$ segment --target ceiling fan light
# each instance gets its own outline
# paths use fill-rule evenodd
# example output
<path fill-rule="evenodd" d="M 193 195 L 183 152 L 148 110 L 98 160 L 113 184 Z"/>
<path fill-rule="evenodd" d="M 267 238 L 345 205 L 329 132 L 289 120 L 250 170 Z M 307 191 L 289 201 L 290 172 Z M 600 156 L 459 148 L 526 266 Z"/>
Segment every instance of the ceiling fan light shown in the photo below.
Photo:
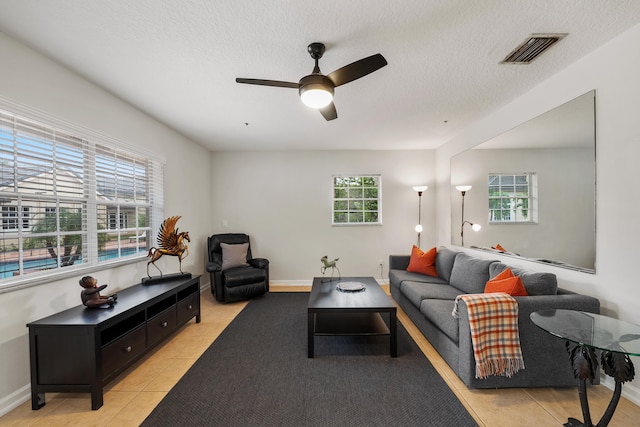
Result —
<path fill-rule="evenodd" d="M 300 89 L 300 96 L 303 103 L 307 106 L 311 108 L 317 109 L 324 108 L 332 102 L 333 98 L 333 93 L 327 90 L 328 89 L 319 85 L 312 85 L 318 87 L 306 87 Z"/>
<path fill-rule="evenodd" d="M 299 94 L 302 101 L 305 105 L 311 108 L 318 109 L 324 108 L 331 103 L 333 99 L 334 89 L 333 82 L 325 76 L 321 74 L 312 74 L 302 78 L 299 83 Z"/>

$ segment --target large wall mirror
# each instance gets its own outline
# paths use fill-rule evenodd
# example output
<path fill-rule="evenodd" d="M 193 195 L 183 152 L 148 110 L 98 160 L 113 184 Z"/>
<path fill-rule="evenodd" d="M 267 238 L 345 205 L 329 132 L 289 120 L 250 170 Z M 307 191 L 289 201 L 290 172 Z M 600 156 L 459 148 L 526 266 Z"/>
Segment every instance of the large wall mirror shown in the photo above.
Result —
<path fill-rule="evenodd" d="M 452 244 L 481 250 L 497 252 L 582 271 L 595 272 L 595 179 L 595 91 L 591 91 L 452 158 L 451 162 Z M 460 186 L 472 186 L 463 193 Z"/>

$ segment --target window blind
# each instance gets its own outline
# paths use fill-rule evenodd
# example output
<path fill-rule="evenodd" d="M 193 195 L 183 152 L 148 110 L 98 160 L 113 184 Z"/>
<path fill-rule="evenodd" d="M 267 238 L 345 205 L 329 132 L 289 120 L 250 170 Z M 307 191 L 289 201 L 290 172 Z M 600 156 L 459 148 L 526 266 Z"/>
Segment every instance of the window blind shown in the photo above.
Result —
<path fill-rule="evenodd" d="M 145 257 L 151 245 L 152 231 L 159 228 L 163 214 L 163 165 L 161 161 L 137 153 L 118 143 L 90 132 L 86 135 L 76 129 L 65 129 L 50 120 L 46 123 L 0 109 L 0 213 L 2 221 L 0 232 L 0 288 L 29 280 L 80 269 Z"/>

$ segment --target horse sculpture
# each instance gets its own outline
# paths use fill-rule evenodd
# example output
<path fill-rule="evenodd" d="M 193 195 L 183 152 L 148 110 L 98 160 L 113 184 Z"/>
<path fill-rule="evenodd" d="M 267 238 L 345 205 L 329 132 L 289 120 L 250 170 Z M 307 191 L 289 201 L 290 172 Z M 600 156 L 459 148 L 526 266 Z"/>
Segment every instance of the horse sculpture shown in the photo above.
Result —
<path fill-rule="evenodd" d="M 149 264 L 153 264 L 160 272 L 162 278 L 162 271 L 154 263 L 164 255 L 177 256 L 179 260 L 180 273 L 183 273 L 181 267 L 181 262 L 184 257 L 188 256 L 188 246 L 184 244 L 184 240 L 190 242 L 189 232 L 179 232 L 175 225 L 182 216 L 173 216 L 166 219 L 162 224 L 156 240 L 160 248 L 151 247 L 147 256 L 152 258 L 147 264 L 147 273 L 150 279 L 149 268 Z"/>
<path fill-rule="evenodd" d="M 331 268 L 331 279 L 333 279 L 334 270 L 338 270 L 339 277 L 341 277 L 341 273 L 336 264 L 339 259 L 339 258 L 329 261 L 328 256 L 324 255 L 321 259 L 321 261 L 323 265 L 321 268 L 321 272 L 324 279 L 324 277 L 325 271 L 329 268 Z"/>

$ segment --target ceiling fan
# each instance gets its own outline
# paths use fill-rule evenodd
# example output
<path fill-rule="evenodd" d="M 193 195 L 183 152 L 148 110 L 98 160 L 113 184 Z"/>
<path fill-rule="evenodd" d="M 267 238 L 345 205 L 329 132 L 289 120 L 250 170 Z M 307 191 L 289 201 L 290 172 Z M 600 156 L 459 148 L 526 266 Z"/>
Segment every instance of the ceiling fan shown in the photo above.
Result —
<path fill-rule="evenodd" d="M 354 62 L 336 70 L 326 76 L 321 74 L 318 63 L 325 51 L 325 44 L 317 42 L 309 44 L 307 49 L 311 56 L 316 61 L 312 74 L 302 77 L 298 83 L 272 80 L 236 78 L 237 83 L 271 86 L 298 89 L 301 100 L 306 105 L 312 108 L 318 109 L 327 121 L 337 119 L 337 112 L 333 100 L 334 88 L 350 82 L 365 76 L 387 65 L 385 58 L 379 53 Z"/>

